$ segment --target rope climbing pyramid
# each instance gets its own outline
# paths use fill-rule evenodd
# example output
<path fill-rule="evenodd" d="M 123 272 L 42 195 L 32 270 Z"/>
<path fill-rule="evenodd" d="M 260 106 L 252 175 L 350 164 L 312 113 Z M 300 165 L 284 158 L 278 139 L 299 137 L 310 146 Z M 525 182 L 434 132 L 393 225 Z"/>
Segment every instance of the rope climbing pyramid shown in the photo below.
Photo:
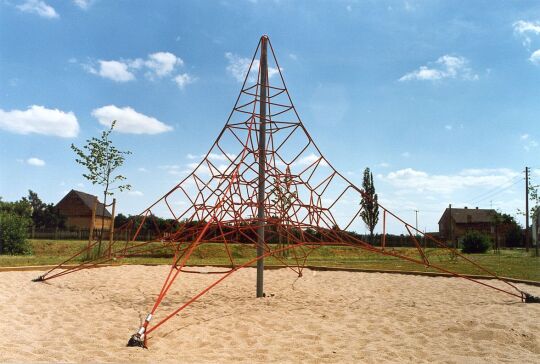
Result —
<path fill-rule="evenodd" d="M 314 250 L 326 245 L 350 247 L 428 267 L 437 271 L 464 278 L 529 302 L 535 299 L 507 281 L 429 235 L 422 233 L 379 204 L 379 210 L 382 215 L 382 233 L 376 241 L 366 241 L 362 236 L 349 232 L 355 227 L 362 226 L 362 200 L 369 197 L 335 169 L 319 150 L 299 117 L 290 96 L 272 46 L 267 36 L 263 36 L 260 40 L 246 72 L 240 93 L 225 125 L 209 151 L 185 178 L 161 198 L 140 214 L 140 218 L 129 222 L 115 230 L 115 239 L 93 257 L 79 264 L 73 265 L 79 258 L 95 248 L 93 244 L 35 280 L 44 281 L 125 258 L 165 250 L 175 257 L 155 301 L 141 327 L 130 339 L 128 345 L 146 347 L 148 335 L 225 279 L 240 269 L 257 265 L 257 297 L 264 297 L 263 281 L 264 258 L 271 257 L 301 276 L 310 255 Z M 177 308 L 165 313 L 158 313 L 162 302 L 181 273 L 196 272 L 189 264 L 194 252 L 203 244 L 218 244 L 228 257 L 229 267 L 221 271 L 221 276 Z M 430 261 L 430 252 L 436 249 L 445 251 L 484 274 L 505 282 L 503 286 L 461 275 Z M 406 244 L 412 248 L 405 252 L 388 247 L 386 243 L 386 228 L 391 223 L 406 232 Z M 252 259 L 237 259 L 232 252 L 232 246 L 238 244 L 252 247 L 257 252 Z M 151 226 L 151 237 L 145 239 L 141 233 L 143 226 Z M 160 224 L 154 219 L 157 214 L 168 218 L 166 225 Z"/>

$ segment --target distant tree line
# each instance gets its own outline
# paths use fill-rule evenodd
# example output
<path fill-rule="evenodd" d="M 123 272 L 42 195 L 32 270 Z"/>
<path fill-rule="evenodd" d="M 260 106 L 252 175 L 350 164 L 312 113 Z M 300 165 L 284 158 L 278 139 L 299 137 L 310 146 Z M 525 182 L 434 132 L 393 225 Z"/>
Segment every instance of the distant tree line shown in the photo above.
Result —
<path fill-rule="evenodd" d="M 136 240 L 155 239 L 162 238 L 166 239 L 170 237 L 177 241 L 189 242 L 195 240 L 202 229 L 208 223 L 204 221 L 177 221 L 173 219 L 164 219 L 154 215 L 150 215 L 146 217 L 120 214 L 115 218 L 115 225 L 118 230 L 115 234 L 117 239 L 132 239 L 137 230 L 139 231 Z M 360 234 L 354 231 L 340 231 L 337 227 L 316 229 L 312 228 L 303 229 L 295 228 L 279 229 L 276 225 L 268 224 L 265 230 L 265 238 L 267 243 L 272 244 L 286 245 L 295 240 L 317 243 L 323 242 L 342 241 L 353 244 L 359 240 L 370 243 L 375 246 L 382 246 L 382 234 Z M 254 221 L 250 229 L 250 222 L 243 222 L 237 227 L 231 224 L 211 224 L 206 231 L 203 238 L 204 241 L 222 241 L 222 236 L 226 236 L 227 240 L 245 244 L 254 244 L 257 240 L 257 227 Z M 387 234 L 384 239 L 386 248 L 414 246 L 410 236 L 403 234 L 399 235 Z M 427 246 L 434 246 L 432 242 L 426 241 Z"/>
<path fill-rule="evenodd" d="M 27 203 L 31 208 L 31 225 L 38 229 L 45 228 L 66 228 L 65 224 L 66 218 L 60 214 L 58 210 L 53 203 L 46 204 L 41 200 L 36 192 L 29 190 L 28 192 L 28 196 L 21 199 L 21 202 Z"/>

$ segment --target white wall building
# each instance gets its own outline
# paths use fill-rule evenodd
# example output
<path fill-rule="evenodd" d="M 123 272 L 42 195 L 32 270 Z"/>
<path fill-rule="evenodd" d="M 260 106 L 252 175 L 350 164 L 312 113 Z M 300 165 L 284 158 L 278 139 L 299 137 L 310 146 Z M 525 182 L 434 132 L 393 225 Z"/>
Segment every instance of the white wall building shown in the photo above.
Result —
<path fill-rule="evenodd" d="M 539 244 L 540 236 L 540 213 L 537 213 L 536 216 L 533 216 L 532 229 L 532 239 L 533 245 Z"/>

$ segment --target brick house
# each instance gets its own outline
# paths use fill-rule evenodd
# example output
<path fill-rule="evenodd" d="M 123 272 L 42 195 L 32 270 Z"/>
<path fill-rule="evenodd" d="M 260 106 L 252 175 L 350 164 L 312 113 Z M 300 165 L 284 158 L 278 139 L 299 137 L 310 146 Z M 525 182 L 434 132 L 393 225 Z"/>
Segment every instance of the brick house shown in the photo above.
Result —
<path fill-rule="evenodd" d="M 56 207 L 61 215 L 66 216 L 66 225 L 68 228 L 89 229 L 91 224 L 92 212 L 96 199 L 97 202 L 94 224 L 94 229 L 101 229 L 102 223 L 103 221 L 105 230 L 110 230 L 112 215 L 98 199 L 96 196 L 79 191 L 72 190 L 67 194 L 57 203 Z"/>
<path fill-rule="evenodd" d="M 439 221 L 439 234 L 442 239 L 450 241 L 453 236 L 454 241 L 458 241 L 469 231 L 477 231 L 490 236 L 495 240 L 495 220 L 496 211 L 492 209 L 480 209 L 477 207 L 473 209 L 466 208 L 446 208 Z"/>
<path fill-rule="evenodd" d="M 446 208 L 439 221 L 439 236 L 444 241 L 459 242 L 464 235 L 469 231 L 476 231 L 488 235 L 491 239 L 495 248 L 514 247 L 522 246 L 524 234 L 520 234 L 519 242 L 514 234 L 512 237 L 509 233 L 516 227 L 515 223 L 510 222 L 500 218 L 501 214 L 497 219 L 498 212 L 493 209 L 480 209 L 477 207 L 472 209 L 466 208 Z M 452 215 L 450 220 L 450 210 Z"/>

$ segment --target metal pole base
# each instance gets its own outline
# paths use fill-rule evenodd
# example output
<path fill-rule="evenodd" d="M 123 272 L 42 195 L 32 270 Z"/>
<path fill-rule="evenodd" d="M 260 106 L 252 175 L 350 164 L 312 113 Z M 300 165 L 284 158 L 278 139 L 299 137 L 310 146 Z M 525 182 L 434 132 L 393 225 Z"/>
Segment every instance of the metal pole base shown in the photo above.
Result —
<path fill-rule="evenodd" d="M 540 303 L 540 297 L 531 295 L 531 294 L 522 291 L 522 301 L 526 303 Z"/>
<path fill-rule="evenodd" d="M 32 279 L 32 282 L 40 282 L 45 280 L 43 274 L 42 276 L 38 276 L 37 278 Z"/>
<path fill-rule="evenodd" d="M 141 334 L 137 333 L 133 335 L 132 335 L 127 344 L 127 347 L 137 347 L 146 348 L 144 340 L 144 338 Z"/>

